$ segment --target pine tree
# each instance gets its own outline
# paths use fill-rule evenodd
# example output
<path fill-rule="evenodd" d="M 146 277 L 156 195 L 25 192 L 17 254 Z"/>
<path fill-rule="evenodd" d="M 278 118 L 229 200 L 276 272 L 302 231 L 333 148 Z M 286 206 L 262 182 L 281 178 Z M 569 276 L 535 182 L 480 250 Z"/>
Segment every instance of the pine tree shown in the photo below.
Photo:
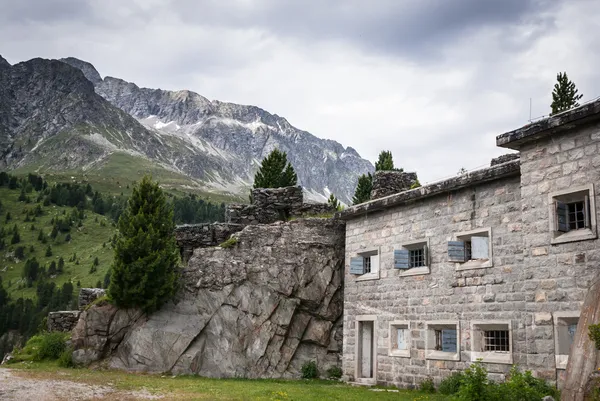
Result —
<path fill-rule="evenodd" d="M 371 197 L 372 183 L 372 177 L 371 173 L 366 174 L 368 175 L 363 175 L 359 177 L 358 184 L 356 188 L 354 196 L 352 200 L 354 205 L 362 203 L 369 201 Z"/>
<path fill-rule="evenodd" d="M 287 160 L 287 154 L 276 149 L 274 149 L 269 155 L 262 160 L 261 165 L 255 176 L 253 188 L 277 188 L 296 185 L 297 183 L 297 176 L 292 166 Z"/>
<path fill-rule="evenodd" d="M 557 74 L 557 82 L 554 86 L 554 89 L 552 93 L 552 100 L 551 108 L 552 110 L 551 115 L 553 115 L 579 106 L 578 100 L 582 99 L 582 94 L 578 94 L 575 84 L 569 80 L 566 72 L 562 73 Z"/>
<path fill-rule="evenodd" d="M 339 201 L 336 196 L 332 193 L 329 198 L 328 200 L 328 204 L 333 207 L 336 211 L 338 211 L 342 210 L 342 207 Z"/>
<path fill-rule="evenodd" d="M 108 294 L 113 303 L 122 308 L 138 307 L 148 313 L 156 310 L 175 293 L 177 284 L 177 273 L 178 250 L 173 233 L 174 227 L 172 205 L 166 201 L 165 195 L 158 185 L 146 176 L 134 187 L 126 209 L 118 220 L 118 235 L 115 247 L 114 261 L 111 270 L 111 282 L 108 290 Z"/>
<path fill-rule="evenodd" d="M 379 155 L 378 160 L 375 164 L 375 167 L 376 171 L 386 171 L 395 170 L 392 155 L 390 151 L 381 151 Z"/>

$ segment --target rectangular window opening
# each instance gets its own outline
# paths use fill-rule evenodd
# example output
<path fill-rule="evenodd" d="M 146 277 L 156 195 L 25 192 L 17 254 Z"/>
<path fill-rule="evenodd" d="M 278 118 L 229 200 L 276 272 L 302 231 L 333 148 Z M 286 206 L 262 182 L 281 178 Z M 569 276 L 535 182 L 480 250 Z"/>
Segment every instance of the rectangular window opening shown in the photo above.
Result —
<path fill-rule="evenodd" d="M 456 352 L 457 348 L 456 344 L 457 340 L 456 330 L 452 329 L 442 329 L 438 330 L 435 330 L 435 351 L 452 352 Z"/>
<path fill-rule="evenodd" d="M 371 258 L 370 256 L 366 256 L 363 260 L 364 268 L 364 273 L 370 273 L 371 271 Z"/>
<path fill-rule="evenodd" d="M 585 204 L 584 200 L 578 202 L 566 203 L 567 211 L 568 225 L 570 230 L 575 230 L 585 228 L 588 226 L 586 221 Z"/>
<path fill-rule="evenodd" d="M 509 330 L 491 330 L 484 332 L 484 351 L 496 351 L 507 352 L 510 350 L 509 341 Z"/>
<path fill-rule="evenodd" d="M 422 248 L 417 248 L 419 249 L 414 249 L 409 251 L 410 261 L 410 266 L 411 268 L 416 267 L 421 267 L 426 265 L 425 262 L 425 258 L 424 249 Z"/>

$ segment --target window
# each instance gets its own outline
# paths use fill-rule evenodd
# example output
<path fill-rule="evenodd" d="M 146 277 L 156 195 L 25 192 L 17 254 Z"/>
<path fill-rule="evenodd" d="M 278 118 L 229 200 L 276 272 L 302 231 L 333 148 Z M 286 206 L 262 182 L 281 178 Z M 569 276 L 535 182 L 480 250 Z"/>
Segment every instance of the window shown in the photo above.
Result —
<path fill-rule="evenodd" d="M 403 243 L 401 246 L 394 250 L 394 269 L 398 269 L 400 271 L 399 275 L 404 276 L 421 275 L 430 273 L 429 264 L 429 238 L 425 239 L 407 242 Z"/>
<path fill-rule="evenodd" d="M 389 356 L 410 357 L 410 335 L 409 322 L 403 321 L 390 321 L 389 344 Z"/>
<path fill-rule="evenodd" d="M 379 249 L 371 250 L 358 253 L 356 256 L 350 259 L 350 274 L 358 275 L 357 280 L 362 280 L 379 279 L 379 266 L 380 262 Z"/>
<path fill-rule="evenodd" d="M 575 312 L 554 312 L 553 316 L 554 320 L 555 355 L 556 369 L 566 369 L 571 348 L 575 338 L 579 317 L 579 311 Z"/>
<path fill-rule="evenodd" d="M 445 360 L 452 360 L 456 361 L 460 360 L 460 338 L 459 323 L 456 321 L 435 321 L 426 323 L 426 359 Z"/>
<path fill-rule="evenodd" d="M 481 358 L 484 362 L 493 363 L 512 364 L 512 330 L 510 321 L 475 321 L 471 323 L 471 336 L 472 342 L 471 361 L 475 361 Z"/>
<path fill-rule="evenodd" d="M 555 244 L 596 238 L 596 223 L 595 200 L 593 184 L 586 186 L 574 188 L 564 191 L 554 192 L 549 195 L 550 228 L 552 233 L 552 238 L 551 243 Z"/>
<path fill-rule="evenodd" d="M 456 269 L 461 270 L 492 267 L 492 248 L 491 227 L 465 232 L 455 234 L 456 240 L 448 242 L 448 261 L 452 262 L 456 262 Z"/>

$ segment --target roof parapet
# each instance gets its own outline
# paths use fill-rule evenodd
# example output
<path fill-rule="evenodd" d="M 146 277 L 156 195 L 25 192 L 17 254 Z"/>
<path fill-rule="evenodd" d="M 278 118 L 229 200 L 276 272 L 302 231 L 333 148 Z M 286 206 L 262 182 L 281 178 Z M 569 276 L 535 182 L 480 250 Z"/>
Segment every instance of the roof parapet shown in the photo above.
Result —
<path fill-rule="evenodd" d="M 516 159 L 490 167 L 474 171 L 448 179 L 417 188 L 388 196 L 353 206 L 336 213 L 335 217 L 345 220 L 349 220 L 365 214 L 381 210 L 444 193 L 503 178 L 520 174 L 520 160 Z"/>
<path fill-rule="evenodd" d="M 503 134 L 496 137 L 496 146 L 519 150 L 523 144 L 564 131 L 595 121 L 600 120 L 600 99 L 585 104 L 576 108 L 560 113 L 538 121 L 533 122 L 515 130 Z"/>

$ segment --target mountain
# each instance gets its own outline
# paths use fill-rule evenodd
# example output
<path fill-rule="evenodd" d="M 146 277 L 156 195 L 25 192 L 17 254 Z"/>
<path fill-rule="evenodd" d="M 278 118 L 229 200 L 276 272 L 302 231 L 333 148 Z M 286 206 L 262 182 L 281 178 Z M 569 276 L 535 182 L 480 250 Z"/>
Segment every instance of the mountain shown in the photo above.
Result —
<path fill-rule="evenodd" d="M 102 78 L 93 65 L 75 58 L 56 60 L 35 59 L 12 66 L 0 57 L 0 158 L 0 168 L 46 171 L 65 171 L 88 174 L 120 171 L 154 169 L 153 174 L 167 177 L 173 186 L 202 188 L 206 191 L 245 195 L 262 158 L 275 148 L 283 149 L 296 170 L 300 182 L 314 199 L 322 200 L 332 192 L 349 204 L 359 175 L 373 170 L 373 166 L 350 147 L 346 148 L 334 141 L 321 139 L 294 127 L 285 119 L 257 107 L 208 100 L 195 92 L 140 88 L 133 83 L 110 77 Z"/>

